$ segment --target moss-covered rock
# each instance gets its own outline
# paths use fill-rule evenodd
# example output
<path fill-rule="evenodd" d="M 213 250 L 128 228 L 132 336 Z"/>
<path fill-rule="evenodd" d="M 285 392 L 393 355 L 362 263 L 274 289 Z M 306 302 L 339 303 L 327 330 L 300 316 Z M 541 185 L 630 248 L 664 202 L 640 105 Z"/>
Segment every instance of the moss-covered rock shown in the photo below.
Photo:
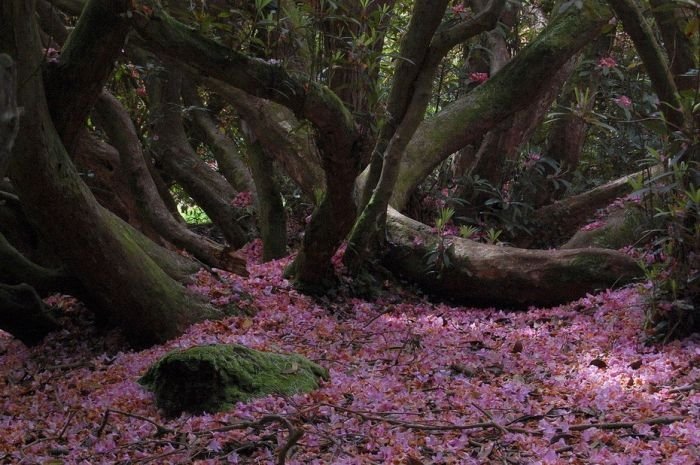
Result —
<path fill-rule="evenodd" d="M 282 394 L 287 395 L 314 390 L 319 387 L 319 379 L 329 379 L 327 370 L 297 354 L 280 354 L 257 351 L 240 345 L 228 345 L 221 344 L 195 347 L 171 352 L 152 365 L 139 382 L 155 394 L 157 406 L 170 416 L 178 415 L 184 411 L 195 413 L 223 411 L 229 409 L 237 402 L 270 394 Z"/>

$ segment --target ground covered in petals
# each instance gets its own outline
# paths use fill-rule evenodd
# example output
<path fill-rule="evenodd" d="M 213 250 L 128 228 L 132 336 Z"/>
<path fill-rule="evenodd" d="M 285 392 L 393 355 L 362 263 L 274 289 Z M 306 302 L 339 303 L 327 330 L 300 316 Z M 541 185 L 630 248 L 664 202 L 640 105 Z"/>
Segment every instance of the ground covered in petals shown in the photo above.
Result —
<path fill-rule="evenodd" d="M 514 313 L 492 309 L 475 309 L 430 303 L 423 297 L 389 287 L 373 301 L 337 297 L 317 300 L 296 293 L 281 276 L 285 260 L 264 264 L 256 262 L 256 247 L 248 247 L 250 278 L 221 275 L 221 281 L 202 273 L 195 288 L 220 305 L 238 300 L 257 309 L 256 314 L 196 325 L 178 340 L 140 352 L 124 350 L 118 335 L 100 333 L 90 322 L 89 313 L 71 298 L 56 296 L 49 302 L 63 310 L 67 326 L 30 350 L 8 336 L 0 337 L 0 463 L 25 464 L 238 464 L 560 464 L 700 464 L 700 337 L 660 346 L 645 346 L 640 328 L 643 316 L 638 288 L 629 288 L 588 297 L 565 306 Z M 331 379 L 315 392 L 288 397 L 267 396 L 223 413 L 165 418 L 157 411 L 152 395 L 136 382 L 150 364 L 171 349 L 211 343 L 240 343 L 259 350 L 300 353 L 330 370 Z"/>

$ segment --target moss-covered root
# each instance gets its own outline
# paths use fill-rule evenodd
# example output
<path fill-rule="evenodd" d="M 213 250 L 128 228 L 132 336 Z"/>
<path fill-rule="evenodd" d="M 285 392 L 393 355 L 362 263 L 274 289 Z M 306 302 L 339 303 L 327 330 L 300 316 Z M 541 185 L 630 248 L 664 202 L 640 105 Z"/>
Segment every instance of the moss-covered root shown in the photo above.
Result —
<path fill-rule="evenodd" d="M 155 393 L 157 406 L 169 416 L 175 416 L 185 411 L 193 413 L 212 412 L 227 410 L 237 402 L 270 394 L 288 395 L 311 391 L 319 387 L 319 379 L 329 379 L 327 370 L 297 354 L 280 354 L 256 351 L 240 345 L 226 345 L 221 344 L 195 347 L 171 352 L 155 363 L 139 381 L 144 386 Z"/>

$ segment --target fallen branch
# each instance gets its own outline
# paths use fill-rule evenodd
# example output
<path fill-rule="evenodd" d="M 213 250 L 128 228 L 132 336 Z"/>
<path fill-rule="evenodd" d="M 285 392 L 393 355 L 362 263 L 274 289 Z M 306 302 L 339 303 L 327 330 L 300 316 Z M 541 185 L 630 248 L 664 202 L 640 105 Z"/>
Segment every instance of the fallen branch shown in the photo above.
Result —
<path fill-rule="evenodd" d="M 285 465 L 287 453 L 300 440 L 304 433 L 302 429 L 295 426 L 291 420 L 285 417 L 278 415 L 267 415 L 256 421 L 249 421 L 230 424 L 217 428 L 190 433 L 196 437 L 211 436 L 215 433 L 221 433 L 235 430 L 250 429 L 259 429 L 268 424 L 277 422 L 282 424 L 288 430 L 288 437 L 286 442 L 281 446 L 277 452 L 277 465 Z M 151 424 L 156 427 L 155 437 L 159 437 L 168 434 L 177 434 L 178 431 L 166 427 L 147 417 L 131 413 L 113 409 L 106 409 L 100 425 L 96 433 L 97 438 L 101 436 L 108 423 L 110 414 L 116 414 L 144 421 Z M 183 453 L 185 450 L 175 450 L 166 454 L 168 455 Z M 144 463 L 148 461 L 162 458 L 164 456 L 160 455 L 146 460 Z M 170 444 L 174 441 L 166 441 Z M 184 449 L 188 449 L 185 445 Z"/>
<path fill-rule="evenodd" d="M 475 408 L 493 421 L 473 423 L 461 425 L 436 425 L 421 423 L 409 422 L 377 415 L 372 415 L 331 404 L 320 404 L 340 411 L 354 415 L 368 421 L 376 421 L 411 429 L 426 431 L 460 431 L 472 429 L 483 429 L 494 428 L 504 432 L 527 434 L 538 436 L 544 436 L 543 431 L 510 426 L 504 426 L 493 420 L 492 416 L 478 406 L 472 404 Z M 677 416 L 671 416 L 669 417 L 658 417 L 627 422 L 593 423 L 588 423 L 573 425 L 569 425 L 569 431 L 582 431 L 593 428 L 605 430 L 620 429 L 629 429 L 641 424 L 652 425 L 664 425 L 671 424 L 678 421 L 683 421 L 687 417 Z"/>
<path fill-rule="evenodd" d="M 615 429 L 627 429 L 632 428 L 636 425 L 644 424 L 649 425 L 667 425 L 679 421 L 685 420 L 685 417 L 677 416 L 670 417 L 659 417 L 628 422 L 598 423 L 593 423 L 574 425 L 569 426 L 569 431 L 582 431 L 593 428 L 608 430 Z"/>
<path fill-rule="evenodd" d="M 334 405 L 324 403 L 323 406 L 331 407 L 337 410 L 357 416 L 365 420 L 381 422 L 411 429 L 426 431 L 460 431 L 472 429 L 481 429 L 494 428 L 513 433 L 518 433 L 536 435 L 542 435 L 542 432 L 518 427 L 507 427 L 500 425 L 493 421 L 473 423 L 461 425 L 435 425 L 420 423 L 410 422 L 374 415 L 370 415 L 357 411 Z"/>

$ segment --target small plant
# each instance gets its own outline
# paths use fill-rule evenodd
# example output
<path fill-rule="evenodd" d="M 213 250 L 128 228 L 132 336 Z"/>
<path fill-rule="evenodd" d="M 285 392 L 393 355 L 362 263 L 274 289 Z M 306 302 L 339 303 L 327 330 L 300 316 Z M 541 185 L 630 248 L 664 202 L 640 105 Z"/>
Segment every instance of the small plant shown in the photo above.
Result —
<path fill-rule="evenodd" d="M 455 212 L 454 208 L 450 207 L 441 208 L 438 216 L 435 221 L 435 228 L 438 234 L 443 234 L 447 225 L 451 221 L 453 217 Z"/>
<path fill-rule="evenodd" d="M 486 232 L 486 239 L 487 243 L 495 245 L 501 243 L 500 240 L 499 240 L 502 234 L 502 230 L 497 229 L 493 228 L 489 228 Z"/>
<path fill-rule="evenodd" d="M 435 220 L 435 227 L 437 234 L 437 239 L 434 245 L 430 248 L 424 257 L 426 261 L 426 273 L 435 275 L 439 280 L 443 272 L 451 267 L 451 263 L 450 252 L 453 247 L 453 243 L 445 237 L 444 233 L 446 227 L 451 220 L 455 212 L 454 208 L 448 207 L 444 207 L 440 209 L 438 217 Z"/>
<path fill-rule="evenodd" d="M 477 227 L 472 225 L 462 225 L 459 229 L 459 233 L 460 237 L 467 239 L 469 239 L 477 235 L 480 231 L 481 230 Z"/>

